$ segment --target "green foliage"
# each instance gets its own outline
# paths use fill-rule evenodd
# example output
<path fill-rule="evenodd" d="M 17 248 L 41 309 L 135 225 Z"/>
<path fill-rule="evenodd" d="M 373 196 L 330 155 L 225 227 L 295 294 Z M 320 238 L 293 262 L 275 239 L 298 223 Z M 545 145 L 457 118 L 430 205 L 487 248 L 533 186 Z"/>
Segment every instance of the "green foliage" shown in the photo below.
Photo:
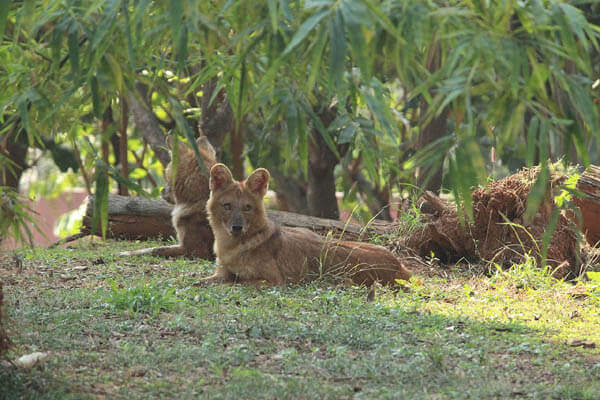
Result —
<path fill-rule="evenodd" d="M 504 280 L 509 282 L 517 288 L 522 289 L 546 289 L 554 286 L 559 281 L 552 277 L 553 269 L 548 265 L 541 267 L 537 265 L 536 258 L 531 256 L 526 256 L 524 263 L 512 265 L 508 270 L 502 270 L 500 266 L 496 265 L 496 272 L 492 279 L 494 281 Z"/>
<path fill-rule="evenodd" d="M 221 88 L 232 106 L 236 127 L 245 126 L 247 156 L 254 166 L 279 166 L 290 178 L 306 179 L 312 131 L 322 136 L 329 149 L 340 158 L 340 177 L 350 161 L 359 159 L 368 180 L 374 187 L 402 191 L 404 182 L 414 182 L 413 170 L 431 166 L 445 171 L 445 183 L 471 215 L 470 190 L 485 180 L 493 149 L 499 163 L 513 168 L 576 152 L 583 164 L 599 161 L 594 142 L 600 139 L 597 94 L 591 86 L 600 73 L 598 7 L 590 2 L 556 0 L 491 2 L 342 0 L 338 1 L 164 1 L 92 0 L 85 2 L 47 0 L 40 2 L 14 2 L 0 11 L 1 52 L 0 85 L 8 89 L 0 94 L 0 138 L 16 128 L 24 130 L 32 143 L 51 135 L 80 154 L 81 173 L 95 182 L 96 195 L 103 200 L 121 175 L 103 173 L 95 162 L 104 139 L 116 131 L 122 100 L 134 91 L 136 83 L 145 85 L 152 95 L 152 109 L 179 136 L 193 137 L 190 119 L 197 118 L 202 85 L 213 80 L 217 88 L 208 102 L 215 102 Z M 148 171 L 148 176 L 137 175 L 139 189 L 159 194 L 149 178 L 163 170 L 154 167 L 153 152 L 129 150 L 127 160 Z M 437 117 L 444 116 L 446 129 L 435 144 L 420 150 L 417 139 L 425 127 Z M 76 159 L 55 149 L 53 154 L 61 168 L 74 167 Z M 540 178 L 532 196 L 529 215 L 547 190 Z M 330 107 L 336 112 L 335 120 L 326 125 L 315 111 Z M 129 129 L 129 140 L 140 140 L 140 131 Z M 346 181 L 339 179 L 340 189 L 349 193 Z M 113 109 L 114 120 L 106 119 L 108 109 Z"/>
<path fill-rule="evenodd" d="M 70 235 L 74 235 L 80 232 L 83 224 L 83 218 L 86 212 L 87 204 L 83 203 L 79 208 L 75 209 L 60 216 L 57 220 L 53 233 L 58 237 L 62 238 Z"/>
<path fill-rule="evenodd" d="M 35 229 L 42 233 L 34 222 L 33 218 L 34 212 L 28 206 L 23 198 L 11 188 L 0 186 L 0 243 L 3 238 L 10 236 L 18 243 L 33 245 L 32 229 Z"/>
<path fill-rule="evenodd" d="M 128 311 L 133 314 L 139 313 L 144 314 L 158 315 L 162 311 L 172 311 L 178 300 L 175 294 L 175 288 L 160 286 L 155 282 L 143 283 L 125 288 L 120 288 L 118 284 L 113 281 L 111 290 L 104 300 L 113 310 L 120 311 Z"/>
<path fill-rule="evenodd" d="M 600 302 L 600 272 L 588 271 L 586 274 L 587 278 L 590 280 L 590 284 L 588 286 L 588 292 L 589 296 Z"/>

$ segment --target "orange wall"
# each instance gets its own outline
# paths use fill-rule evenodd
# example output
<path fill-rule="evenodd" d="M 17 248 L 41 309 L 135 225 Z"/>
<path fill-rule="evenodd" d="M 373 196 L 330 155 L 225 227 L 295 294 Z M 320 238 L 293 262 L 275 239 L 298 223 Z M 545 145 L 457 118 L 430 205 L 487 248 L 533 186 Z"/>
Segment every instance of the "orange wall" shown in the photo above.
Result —
<path fill-rule="evenodd" d="M 87 192 L 69 192 L 61 194 L 58 198 L 48 199 L 39 199 L 29 203 L 29 206 L 37 213 L 32 216 L 37 222 L 40 229 L 45 235 L 30 227 L 33 234 L 34 244 L 38 246 L 46 246 L 60 239 L 53 234 L 54 227 L 58 218 L 62 215 L 79 207 L 83 202 L 87 196 Z M 7 239 L 1 244 L 0 248 L 7 250 L 17 247 L 13 239 Z"/>

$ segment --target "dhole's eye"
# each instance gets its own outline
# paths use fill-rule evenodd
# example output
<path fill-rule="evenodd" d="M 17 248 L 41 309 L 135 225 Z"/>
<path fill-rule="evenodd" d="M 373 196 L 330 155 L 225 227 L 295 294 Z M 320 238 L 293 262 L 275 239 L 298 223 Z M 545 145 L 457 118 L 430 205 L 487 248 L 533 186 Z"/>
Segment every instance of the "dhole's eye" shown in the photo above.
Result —
<path fill-rule="evenodd" d="M 232 207 L 230 203 L 225 203 L 224 205 L 223 203 L 223 208 L 228 211 L 229 211 L 233 208 Z"/>
<path fill-rule="evenodd" d="M 249 204 L 246 204 L 243 209 L 245 211 L 250 211 L 252 208 L 253 207 Z"/>

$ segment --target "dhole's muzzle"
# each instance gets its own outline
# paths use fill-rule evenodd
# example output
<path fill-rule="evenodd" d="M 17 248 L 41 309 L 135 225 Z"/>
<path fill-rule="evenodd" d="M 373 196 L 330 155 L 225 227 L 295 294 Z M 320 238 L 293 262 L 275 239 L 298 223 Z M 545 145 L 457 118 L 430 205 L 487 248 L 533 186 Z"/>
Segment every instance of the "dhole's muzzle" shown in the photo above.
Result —
<path fill-rule="evenodd" d="M 245 233 L 246 229 L 245 230 L 246 225 L 243 217 L 240 211 L 238 206 L 238 209 L 233 212 L 229 223 L 228 232 L 233 236 L 239 236 L 244 233 Z"/>

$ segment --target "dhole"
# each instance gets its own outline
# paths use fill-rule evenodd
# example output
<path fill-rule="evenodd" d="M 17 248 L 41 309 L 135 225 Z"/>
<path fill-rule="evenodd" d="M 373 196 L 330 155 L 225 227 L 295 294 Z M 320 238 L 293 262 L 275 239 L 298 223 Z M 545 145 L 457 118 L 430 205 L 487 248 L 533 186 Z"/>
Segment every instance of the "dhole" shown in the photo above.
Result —
<path fill-rule="evenodd" d="M 206 211 L 206 202 L 209 196 L 208 172 L 216 161 L 216 152 L 205 136 L 200 136 L 196 143 L 205 167 L 204 170 L 198 161 L 193 150 L 181 142 L 177 141 L 179 159 L 177 165 L 177 171 L 173 182 L 173 161 L 168 165 L 165 172 L 169 184 L 168 197 L 174 201 L 175 206 L 172 212 L 172 223 L 177 233 L 178 245 L 163 246 L 119 253 L 123 256 L 150 254 L 168 257 L 183 256 L 208 259 L 214 259 L 212 249 L 214 238 L 207 220 Z M 173 137 L 168 137 L 167 142 L 171 151 L 175 145 Z"/>
<path fill-rule="evenodd" d="M 392 253 L 382 247 L 364 243 L 343 241 L 329 241 L 314 232 L 301 228 L 278 227 L 266 217 L 263 199 L 267 191 L 270 174 L 266 169 L 258 168 L 245 181 L 239 182 L 234 180 L 229 169 L 224 164 L 215 164 L 210 171 L 210 195 L 207 205 L 208 218 L 215 237 L 214 250 L 217 257 L 217 269 L 214 275 L 203 279 L 199 282 L 238 282 L 257 285 L 264 283 L 274 285 L 305 281 L 320 275 L 349 278 L 356 284 L 372 285 L 376 280 L 386 285 L 392 283 L 397 279 L 408 280 L 411 275 Z"/>

